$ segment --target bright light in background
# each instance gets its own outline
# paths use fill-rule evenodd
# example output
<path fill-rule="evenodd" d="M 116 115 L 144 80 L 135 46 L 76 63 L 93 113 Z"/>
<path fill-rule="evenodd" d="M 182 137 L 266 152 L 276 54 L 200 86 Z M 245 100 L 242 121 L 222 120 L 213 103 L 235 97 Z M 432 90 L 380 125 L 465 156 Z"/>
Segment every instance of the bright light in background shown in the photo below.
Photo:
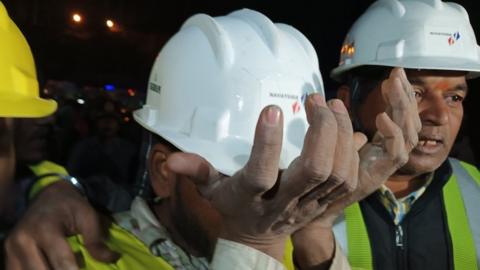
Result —
<path fill-rule="evenodd" d="M 111 28 L 114 27 L 115 24 L 114 23 L 112 20 L 108 19 L 107 21 L 106 19 L 106 23 L 107 27 Z"/>
<path fill-rule="evenodd" d="M 106 84 L 104 87 L 105 90 L 108 91 L 115 91 L 115 86 L 111 84 Z"/>
<path fill-rule="evenodd" d="M 72 20 L 77 23 L 83 22 L 82 21 L 82 16 L 80 14 L 76 13 L 74 13 L 72 17 Z"/>
<path fill-rule="evenodd" d="M 127 90 L 128 95 L 132 97 L 136 95 L 135 90 L 130 88 L 130 89 Z"/>
<path fill-rule="evenodd" d="M 85 104 L 85 101 L 84 100 L 79 98 L 78 100 L 77 98 L 77 103 L 81 105 Z"/>

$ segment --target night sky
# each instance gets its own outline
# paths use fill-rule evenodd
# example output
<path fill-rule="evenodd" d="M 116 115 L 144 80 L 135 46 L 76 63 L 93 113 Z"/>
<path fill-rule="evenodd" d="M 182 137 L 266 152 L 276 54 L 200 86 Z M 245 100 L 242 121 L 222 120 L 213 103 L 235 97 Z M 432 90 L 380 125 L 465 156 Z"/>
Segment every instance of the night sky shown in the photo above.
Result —
<path fill-rule="evenodd" d="M 41 79 L 70 80 L 78 84 L 102 85 L 110 83 L 126 88 L 133 87 L 142 91 L 145 87 L 154 58 L 168 38 L 177 31 L 185 19 L 196 13 L 204 13 L 214 16 L 222 15 L 240 8 L 254 9 L 267 15 L 272 21 L 291 24 L 305 34 L 316 47 L 321 71 L 325 81 L 327 95 L 332 96 L 337 86 L 327 75 L 337 64 L 340 46 L 346 33 L 353 22 L 374 0 L 273 1 L 242 1 L 238 0 L 220 1 L 171 0 L 167 1 L 153 0 L 3 0 L 11 16 L 27 37 L 33 49 Z M 474 119 L 478 113 L 478 81 L 470 84 L 470 92 L 465 107 L 471 138 L 480 138 L 480 131 Z M 470 14 L 470 19 L 478 37 L 480 33 L 480 0 L 464 0 L 456 2 L 464 6 Z M 105 19 L 113 19 L 119 31 L 114 32 L 105 26 Z M 73 24 L 72 15 L 76 11 L 84 17 L 81 25 Z M 475 148 L 479 147 L 478 139 L 474 139 Z"/>

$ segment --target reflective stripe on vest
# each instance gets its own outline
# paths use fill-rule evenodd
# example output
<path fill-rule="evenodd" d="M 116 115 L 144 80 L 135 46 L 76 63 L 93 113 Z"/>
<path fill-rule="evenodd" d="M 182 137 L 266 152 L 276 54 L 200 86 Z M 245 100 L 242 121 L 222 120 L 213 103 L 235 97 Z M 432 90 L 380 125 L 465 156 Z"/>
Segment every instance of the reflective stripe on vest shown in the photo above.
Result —
<path fill-rule="evenodd" d="M 106 243 L 109 248 L 122 256 L 114 263 L 109 264 L 97 261 L 92 257 L 84 246 L 82 237 L 78 235 L 68 238 L 68 241 L 75 255 L 77 262 L 80 266 L 81 269 L 90 270 L 121 270 L 144 269 L 175 270 L 163 258 L 152 255 L 147 246 L 132 234 L 115 224 L 112 224 L 109 230 L 109 238 Z"/>
<path fill-rule="evenodd" d="M 43 175 L 57 174 L 62 175 L 68 175 L 67 170 L 63 167 L 57 164 L 50 161 L 45 160 L 35 165 L 29 166 L 30 170 L 34 173 L 35 176 L 39 177 Z M 47 177 L 44 177 L 35 182 L 30 189 L 28 196 L 29 199 L 32 199 L 38 192 L 46 187 L 51 184 L 59 180 L 59 177 L 51 176 Z"/>
<path fill-rule="evenodd" d="M 449 225 L 449 230 L 451 235 L 455 269 L 479 269 L 480 261 L 480 211 L 477 210 L 480 205 L 480 172 L 473 166 L 455 159 L 449 159 L 453 171 L 452 175 L 443 189 L 444 202 L 447 214 L 447 221 Z M 355 203 L 347 208 L 335 223 L 333 230 L 337 241 L 346 255 L 348 255 L 349 261 L 352 267 L 357 267 L 365 269 L 372 269 L 373 265 L 370 243 L 367 231 L 359 204 Z M 464 209 L 464 211 L 459 211 L 459 209 Z"/>
<path fill-rule="evenodd" d="M 477 184 L 480 179 L 480 175 L 475 167 L 459 161 L 455 159 L 449 159 L 454 172 L 451 178 L 443 190 L 448 223 L 452 241 L 455 269 L 477 269 L 480 264 L 480 212 L 477 207 L 480 207 L 480 184 Z M 478 175 L 471 174 L 466 168 L 468 167 L 473 172 Z M 465 211 L 458 211 L 462 209 Z"/>

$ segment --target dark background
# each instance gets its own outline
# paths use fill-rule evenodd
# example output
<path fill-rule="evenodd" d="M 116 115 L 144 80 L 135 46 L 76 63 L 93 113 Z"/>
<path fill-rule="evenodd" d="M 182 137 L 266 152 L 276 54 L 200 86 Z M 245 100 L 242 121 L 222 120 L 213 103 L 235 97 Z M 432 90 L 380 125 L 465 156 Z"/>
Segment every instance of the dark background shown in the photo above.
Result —
<path fill-rule="evenodd" d="M 156 55 L 162 46 L 179 28 L 184 20 L 195 13 L 206 13 L 213 16 L 223 15 L 239 8 L 250 8 L 262 12 L 276 22 L 291 24 L 305 34 L 312 42 L 316 48 L 328 95 L 332 96 L 337 86 L 328 76 L 330 70 L 336 66 L 339 53 L 339 49 L 345 34 L 353 22 L 374 0 L 275 1 L 271 0 L 258 1 L 246 0 L 214 1 L 174 0 L 11 0 L 3 0 L 11 16 L 29 40 L 36 59 L 41 79 L 69 80 L 81 85 L 103 85 L 109 83 L 126 88 L 130 87 L 143 91 L 148 79 L 150 68 Z M 471 149 L 478 149 L 478 139 L 480 135 L 477 119 L 478 82 L 473 82 L 466 104 L 466 124 L 460 136 L 461 140 L 464 134 L 470 134 Z M 480 0 L 464 0 L 456 2 L 464 6 L 470 14 L 470 19 L 478 37 L 480 33 Z M 114 20 L 118 27 L 118 31 L 112 31 L 104 25 L 107 18 Z M 75 11 L 82 14 L 84 21 L 78 25 L 72 22 L 72 15 Z"/>

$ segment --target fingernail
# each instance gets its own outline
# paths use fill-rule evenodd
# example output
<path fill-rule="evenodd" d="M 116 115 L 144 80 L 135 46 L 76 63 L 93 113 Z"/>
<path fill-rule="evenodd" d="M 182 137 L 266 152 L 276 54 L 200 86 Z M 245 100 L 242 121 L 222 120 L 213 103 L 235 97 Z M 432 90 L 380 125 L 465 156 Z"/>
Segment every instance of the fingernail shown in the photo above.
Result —
<path fill-rule="evenodd" d="M 325 104 L 325 100 L 324 99 L 320 94 L 316 93 L 311 95 L 310 94 L 311 99 L 314 103 L 315 104 L 320 106 Z"/>
<path fill-rule="evenodd" d="M 329 101 L 328 104 L 330 108 L 331 109 L 335 112 L 339 113 L 344 114 L 348 113 L 346 108 L 343 103 L 343 102 L 337 99 L 333 99 Z"/>
<path fill-rule="evenodd" d="M 274 105 L 267 107 L 266 118 L 266 122 L 269 124 L 275 125 L 279 123 L 281 112 L 280 108 Z"/>

